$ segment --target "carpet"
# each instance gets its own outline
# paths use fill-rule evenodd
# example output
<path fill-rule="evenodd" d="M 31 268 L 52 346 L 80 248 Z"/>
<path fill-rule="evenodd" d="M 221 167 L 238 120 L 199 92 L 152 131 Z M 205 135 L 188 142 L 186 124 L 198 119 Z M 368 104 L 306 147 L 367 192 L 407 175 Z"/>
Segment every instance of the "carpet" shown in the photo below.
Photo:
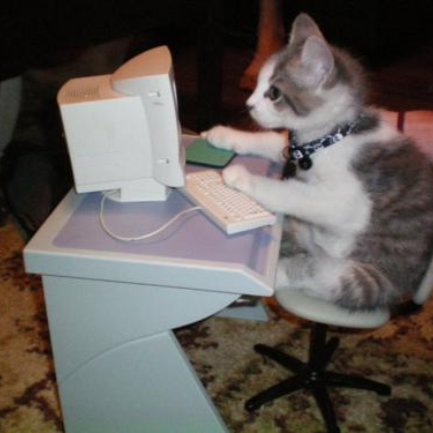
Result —
<path fill-rule="evenodd" d="M 324 431 L 320 415 L 311 396 L 304 392 L 280 399 L 252 414 L 243 411 L 243 403 L 247 398 L 284 377 L 287 373 L 280 367 L 263 359 L 252 350 L 253 345 L 260 342 L 276 346 L 300 357 L 306 357 L 309 325 L 282 311 L 272 299 L 265 301 L 270 321 L 264 322 L 213 317 L 175 332 L 231 433 L 316 433 Z M 331 365 L 332 369 L 369 376 L 393 386 L 392 397 L 381 397 L 365 391 L 335 389 L 331 391 L 342 432 L 408 432 L 425 433 L 433 431 L 433 299 L 416 315 L 396 319 L 379 329 L 372 331 L 355 332 L 348 330 L 334 329 L 333 334 L 341 337 L 341 344 Z M 0 433 L 55 433 L 64 432 L 59 406 L 41 283 L 39 276 L 25 274 L 22 259 L 23 239 L 15 223 L 10 220 L 0 229 Z"/>

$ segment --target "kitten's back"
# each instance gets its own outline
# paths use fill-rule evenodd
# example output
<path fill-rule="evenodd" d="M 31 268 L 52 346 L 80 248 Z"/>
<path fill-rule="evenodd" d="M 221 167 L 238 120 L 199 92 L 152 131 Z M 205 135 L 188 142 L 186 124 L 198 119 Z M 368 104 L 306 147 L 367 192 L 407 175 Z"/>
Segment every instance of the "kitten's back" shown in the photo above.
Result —
<path fill-rule="evenodd" d="M 366 142 L 352 164 L 354 173 L 360 180 L 372 203 L 372 211 L 370 221 L 363 233 L 359 235 L 350 259 L 361 263 L 372 264 L 385 274 L 393 284 L 392 290 L 381 297 L 384 303 L 392 302 L 402 296 L 411 296 L 421 282 L 424 273 L 433 255 L 433 168 L 431 162 L 420 151 L 409 138 L 402 135 L 396 135 L 396 139 L 380 142 Z M 364 296 L 372 296 L 372 289 Z M 374 285 L 374 281 L 369 283 Z"/>

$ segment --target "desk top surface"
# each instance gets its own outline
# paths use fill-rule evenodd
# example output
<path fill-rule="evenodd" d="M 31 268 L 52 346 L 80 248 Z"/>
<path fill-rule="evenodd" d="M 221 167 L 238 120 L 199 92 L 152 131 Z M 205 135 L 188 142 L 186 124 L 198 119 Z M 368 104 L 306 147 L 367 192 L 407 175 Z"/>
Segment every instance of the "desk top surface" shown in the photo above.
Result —
<path fill-rule="evenodd" d="M 267 245 L 272 241 L 272 229 L 268 227 L 256 230 L 251 230 L 240 234 L 228 236 L 201 212 L 192 213 L 183 217 L 161 233 L 149 239 L 135 242 L 124 242 L 112 238 L 105 233 L 99 223 L 99 215 L 101 194 L 87 194 L 77 208 L 53 240 L 53 245 L 59 248 L 113 252 L 124 256 L 128 254 L 185 260 L 243 264 L 260 273 L 264 271 Z M 107 201 L 105 205 L 105 221 L 115 233 L 133 237 L 154 231 L 178 213 L 191 207 L 191 203 L 177 191 L 173 191 L 166 202 L 144 203 L 120 203 Z"/>
<path fill-rule="evenodd" d="M 223 283 L 223 275 L 233 274 L 246 276 L 264 286 L 257 293 L 250 281 L 252 294 L 271 294 L 279 247 L 281 229 L 280 225 L 262 228 L 228 236 L 201 212 L 195 212 L 182 217 L 166 230 L 150 239 L 131 243 L 113 239 L 104 232 L 99 221 L 101 195 L 97 193 L 77 195 L 71 191 L 53 213 L 26 247 L 24 253 L 27 271 L 47 275 L 53 275 L 99 278 L 119 280 L 121 274 L 122 280 L 141 283 L 147 281 L 158 284 L 166 284 L 164 273 L 170 272 L 172 281 L 174 271 L 179 284 L 191 287 L 209 286 L 211 290 Z M 166 202 L 142 203 L 121 203 L 106 201 L 105 220 L 112 230 L 122 236 L 138 236 L 157 229 L 179 212 L 193 205 L 178 191 L 173 191 Z M 237 162 L 246 164 L 253 173 L 266 175 L 270 168 L 269 161 L 252 157 L 237 157 Z M 182 270 L 190 270 L 190 279 L 195 278 L 194 283 L 181 281 Z M 141 271 L 133 270 L 128 265 L 141 266 Z M 239 285 L 242 279 L 233 278 L 233 282 Z M 211 282 L 212 277 L 220 281 Z M 199 271 L 204 271 L 202 278 Z"/>

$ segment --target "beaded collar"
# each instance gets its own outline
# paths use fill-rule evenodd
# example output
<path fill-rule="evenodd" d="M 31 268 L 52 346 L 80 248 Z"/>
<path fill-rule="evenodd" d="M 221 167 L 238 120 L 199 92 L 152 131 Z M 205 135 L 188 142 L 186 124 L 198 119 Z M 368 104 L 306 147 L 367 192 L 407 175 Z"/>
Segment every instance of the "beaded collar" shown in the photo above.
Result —
<path fill-rule="evenodd" d="M 319 149 L 328 147 L 338 142 L 351 133 L 359 119 L 359 117 L 351 123 L 343 126 L 338 126 L 330 133 L 320 138 L 307 143 L 299 144 L 298 143 L 296 131 L 290 131 L 290 142 L 285 151 L 287 161 L 284 167 L 282 178 L 287 179 L 295 176 L 298 165 L 302 170 L 308 170 L 312 167 L 313 162 L 310 156 Z"/>

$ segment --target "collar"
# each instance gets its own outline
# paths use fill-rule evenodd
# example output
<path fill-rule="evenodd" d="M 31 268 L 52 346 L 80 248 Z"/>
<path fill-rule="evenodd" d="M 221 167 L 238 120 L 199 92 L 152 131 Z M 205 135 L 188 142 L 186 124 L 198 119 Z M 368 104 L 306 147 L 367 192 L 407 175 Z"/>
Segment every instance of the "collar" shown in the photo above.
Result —
<path fill-rule="evenodd" d="M 298 142 L 296 131 L 291 131 L 290 134 L 289 145 L 286 149 L 286 157 L 287 161 L 283 171 L 283 179 L 287 179 L 295 176 L 296 172 L 297 166 L 304 170 L 308 170 L 312 167 L 313 162 L 310 156 L 319 149 L 328 147 L 340 141 L 352 132 L 352 131 L 358 122 L 359 118 L 358 116 L 353 122 L 342 126 L 338 126 L 328 134 L 318 139 L 308 142 L 300 144 Z"/>

